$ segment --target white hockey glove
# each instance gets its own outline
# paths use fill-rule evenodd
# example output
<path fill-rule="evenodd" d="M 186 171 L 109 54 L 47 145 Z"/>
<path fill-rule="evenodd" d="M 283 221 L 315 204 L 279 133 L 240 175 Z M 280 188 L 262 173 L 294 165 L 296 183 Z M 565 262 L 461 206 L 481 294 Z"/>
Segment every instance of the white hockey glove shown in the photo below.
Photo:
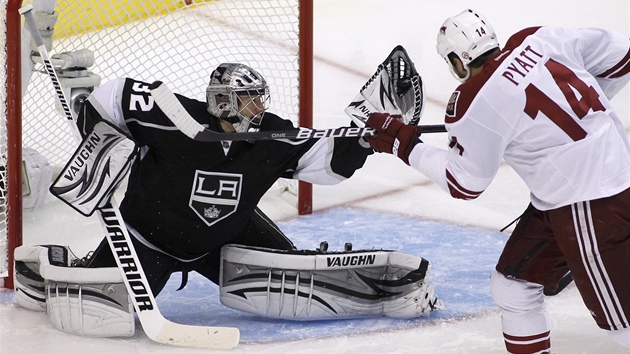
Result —
<path fill-rule="evenodd" d="M 375 73 L 360 90 L 360 92 L 345 110 L 355 124 L 363 128 L 371 113 L 377 112 L 401 115 L 405 124 L 412 125 L 417 125 L 421 117 L 424 105 L 424 89 L 422 80 L 405 49 L 399 44 L 378 67 Z"/>

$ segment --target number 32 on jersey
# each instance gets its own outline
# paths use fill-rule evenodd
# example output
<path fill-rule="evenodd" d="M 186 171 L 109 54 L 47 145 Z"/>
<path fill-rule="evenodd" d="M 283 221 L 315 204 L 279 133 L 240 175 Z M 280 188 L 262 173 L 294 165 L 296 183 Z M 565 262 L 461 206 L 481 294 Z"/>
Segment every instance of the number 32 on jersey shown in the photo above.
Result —
<path fill-rule="evenodd" d="M 153 108 L 154 104 L 154 98 L 151 94 L 151 92 L 148 85 L 144 83 L 135 82 L 132 87 L 133 92 L 130 96 L 129 111 L 135 111 L 139 110 L 144 112 L 148 112 Z"/>

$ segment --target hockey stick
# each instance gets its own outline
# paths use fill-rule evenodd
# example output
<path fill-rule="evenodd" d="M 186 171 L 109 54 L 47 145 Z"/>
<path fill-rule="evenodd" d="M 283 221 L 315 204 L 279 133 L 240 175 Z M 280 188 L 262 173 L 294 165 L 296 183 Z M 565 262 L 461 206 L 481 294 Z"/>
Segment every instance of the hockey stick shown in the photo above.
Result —
<path fill-rule="evenodd" d="M 44 65 L 45 69 L 49 76 L 55 89 L 57 96 L 60 101 L 60 105 L 66 118 L 72 132 L 76 140 L 80 142 L 81 140 L 78 130 L 74 129 L 74 119 L 71 112 L 70 107 L 60 84 L 58 76 L 52 64 L 51 59 L 36 24 L 34 16 L 32 13 L 33 5 L 28 5 L 19 9 L 19 13 L 25 17 L 25 24 L 31 34 Z"/>
<path fill-rule="evenodd" d="M 226 327 L 192 326 L 175 323 L 168 320 L 162 315 L 157 306 L 155 299 L 119 210 L 112 195 L 111 201 L 99 209 L 100 219 L 106 231 L 106 236 L 139 320 L 147 336 L 156 342 L 180 346 L 213 349 L 231 349 L 238 345 L 240 334 L 238 328 Z M 66 117 L 71 124 L 74 120 L 68 107 L 65 95 L 59 84 L 57 77 L 42 39 L 37 28 L 32 10 L 32 5 L 28 5 L 18 10 L 23 16 L 51 79 L 62 105 Z M 72 125 L 76 133 L 76 126 Z"/>
<path fill-rule="evenodd" d="M 185 109 L 176 97 L 164 83 L 158 81 L 151 84 L 151 93 L 155 102 L 174 124 L 181 131 L 187 136 L 197 141 L 208 142 L 228 140 L 233 141 L 258 140 L 299 139 L 308 139 L 330 137 L 355 137 L 370 136 L 376 133 L 374 129 L 363 127 L 344 127 L 329 129 L 313 129 L 300 127 L 299 129 L 291 130 L 232 133 L 221 133 L 207 129 L 195 120 Z M 427 125 L 421 127 L 423 133 L 446 132 L 444 125 Z"/>
<path fill-rule="evenodd" d="M 546 288 L 544 288 L 543 293 L 545 296 L 554 296 L 561 292 L 563 290 L 573 281 L 572 274 L 570 271 L 568 273 L 564 275 L 558 283 L 558 288 L 554 291 L 552 291 Z"/>
<path fill-rule="evenodd" d="M 134 248 L 118 207 L 112 199 L 110 202 L 99 210 L 100 219 L 107 232 L 107 239 L 114 255 L 118 266 L 122 273 L 125 284 L 143 328 L 148 337 L 156 342 L 180 346 L 213 349 L 232 349 L 238 345 L 240 334 L 238 328 L 226 327 L 194 326 L 175 323 L 165 319 L 160 312 Z"/>

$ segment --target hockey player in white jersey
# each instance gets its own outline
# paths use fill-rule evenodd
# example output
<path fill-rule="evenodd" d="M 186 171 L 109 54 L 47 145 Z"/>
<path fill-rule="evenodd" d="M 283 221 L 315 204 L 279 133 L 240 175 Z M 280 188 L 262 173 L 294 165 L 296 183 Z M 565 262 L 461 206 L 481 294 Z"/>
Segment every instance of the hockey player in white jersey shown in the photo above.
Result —
<path fill-rule="evenodd" d="M 490 281 L 492 295 L 501 312 L 503 334 L 507 350 L 512 353 L 549 353 L 551 323 L 544 301 L 543 288 L 554 290 L 562 278 L 570 272 L 585 303 L 597 324 L 622 345 L 630 348 L 630 286 L 627 273 L 630 268 L 630 147 L 622 124 L 610 101 L 630 80 L 630 39 L 605 29 L 584 29 L 574 30 L 552 27 L 531 27 L 516 33 L 500 48 L 495 32 L 483 16 L 470 9 L 444 21 L 437 36 L 437 51 L 446 61 L 454 76 L 462 82 L 453 93 L 446 108 L 445 121 L 449 139 L 448 149 L 440 149 L 419 141 L 420 128 L 403 124 L 387 113 L 373 113 L 366 123 L 379 133 L 368 140 L 375 150 L 392 153 L 431 179 L 455 199 L 475 199 L 487 188 L 504 159 L 520 176 L 531 190 L 531 203 L 521 218 L 505 247 Z"/>

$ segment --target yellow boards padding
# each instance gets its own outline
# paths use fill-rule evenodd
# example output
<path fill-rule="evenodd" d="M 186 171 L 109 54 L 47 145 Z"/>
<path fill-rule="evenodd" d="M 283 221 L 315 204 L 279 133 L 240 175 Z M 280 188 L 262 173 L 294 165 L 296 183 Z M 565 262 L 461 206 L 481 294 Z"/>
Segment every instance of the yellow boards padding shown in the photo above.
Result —
<path fill-rule="evenodd" d="M 108 1 L 96 0 L 59 0 L 56 9 L 59 14 L 58 20 L 55 26 L 54 37 L 58 39 L 89 32 L 97 31 L 105 28 L 119 26 L 124 24 L 141 20 L 158 15 L 164 15 L 180 9 L 194 6 L 199 3 L 209 2 L 214 0 L 112 0 Z"/>

